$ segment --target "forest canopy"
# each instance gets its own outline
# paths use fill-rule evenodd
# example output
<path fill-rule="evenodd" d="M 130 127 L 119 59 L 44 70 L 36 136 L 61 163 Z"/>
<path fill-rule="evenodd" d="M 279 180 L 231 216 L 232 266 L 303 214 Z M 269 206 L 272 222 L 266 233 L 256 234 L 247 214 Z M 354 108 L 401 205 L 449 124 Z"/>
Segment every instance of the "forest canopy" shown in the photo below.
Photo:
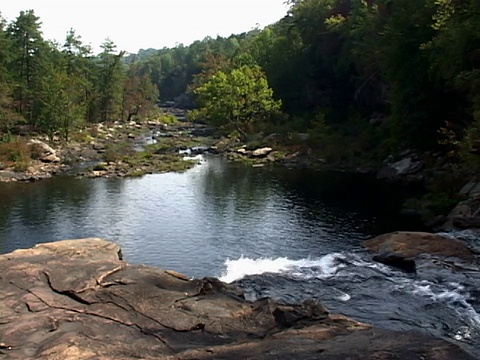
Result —
<path fill-rule="evenodd" d="M 173 48 L 141 50 L 138 54 L 130 55 L 117 51 L 113 42 L 107 39 L 100 54 L 94 55 L 73 29 L 67 34 L 64 44 L 57 44 L 44 40 L 40 28 L 40 19 L 31 10 L 23 12 L 11 23 L 0 21 L 0 126 L 4 132 L 22 121 L 50 133 L 60 131 L 68 138 L 68 128 L 80 123 L 130 119 L 148 113 L 158 102 L 175 101 L 177 105 L 193 108 L 197 106 L 207 120 L 217 125 L 222 114 L 211 96 L 228 84 L 233 85 L 239 75 L 249 69 L 255 69 L 256 80 L 268 94 L 272 112 L 281 104 L 282 116 L 261 116 L 263 121 L 288 131 L 335 134 L 335 139 L 346 139 L 358 153 L 375 152 L 380 157 L 407 147 L 453 151 L 466 151 L 480 142 L 480 7 L 479 1 L 420 0 L 292 0 L 287 15 L 276 24 L 227 37 L 208 38 Z"/>

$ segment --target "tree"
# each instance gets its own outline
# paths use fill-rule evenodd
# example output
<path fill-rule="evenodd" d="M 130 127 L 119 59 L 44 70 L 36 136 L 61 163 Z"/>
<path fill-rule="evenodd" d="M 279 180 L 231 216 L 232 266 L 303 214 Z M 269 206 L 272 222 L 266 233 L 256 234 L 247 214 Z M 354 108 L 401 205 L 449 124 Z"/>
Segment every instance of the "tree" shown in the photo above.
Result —
<path fill-rule="evenodd" d="M 267 119 L 276 111 L 280 109 L 280 101 L 273 100 L 273 90 L 269 88 L 267 80 L 264 74 L 258 66 L 243 66 L 228 72 L 220 71 L 211 77 L 211 79 L 201 86 L 194 90 L 197 97 L 197 101 L 200 107 L 197 115 L 204 118 L 209 122 L 218 126 L 223 126 L 237 130 L 242 138 L 246 138 L 251 126 L 254 124 Z"/>
<path fill-rule="evenodd" d="M 127 75 L 124 82 L 123 105 L 123 118 L 131 122 L 132 117 L 142 115 L 148 114 L 149 111 L 153 109 L 158 101 L 159 95 L 158 89 L 151 81 L 148 73 L 142 74 L 134 61 L 130 66 L 127 72 Z"/>
<path fill-rule="evenodd" d="M 92 54 L 92 50 L 90 46 L 82 43 L 81 36 L 77 35 L 73 29 L 70 29 L 67 34 L 65 42 L 62 48 L 62 52 L 65 58 L 65 63 L 66 73 L 75 79 L 79 87 L 83 92 L 84 112 L 83 116 L 86 121 L 92 122 L 95 116 L 94 112 L 95 106 L 94 81 L 96 76 L 94 63 Z"/>
<path fill-rule="evenodd" d="M 9 73 L 14 74 L 15 88 L 14 95 L 16 102 L 18 112 L 35 126 L 35 120 L 33 116 L 34 92 L 41 69 L 44 51 L 47 47 L 40 30 L 41 23 L 32 9 L 27 11 L 22 11 L 15 21 L 8 26 L 7 31 L 12 44 L 12 50 L 11 61 L 9 61 Z"/>
<path fill-rule="evenodd" d="M 15 112 L 13 93 L 13 87 L 11 83 L 11 74 L 6 70 L 11 57 L 11 43 L 5 30 L 6 26 L 4 19 L 0 16 L 0 132 L 5 131 L 8 133 L 15 123 L 21 119 L 21 116 Z"/>
<path fill-rule="evenodd" d="M 71 128 L 83 122 L 85 111 L 85 104 L 83 100 L 83 92 L 81 86 L 81 79 L 72 75 L 69 75 L 63 67 L 52 65 L 44 69 L 39 87 L 39 92 L 37 97 L 38 107 L 38 121 L 41 128 L 52 140 L 54 132 L 61 131 L 65 141 L 68 141 Z"/>
<path fill-rule="evenodd" d="M 103 50 L 100 56 L 100 61 L 99 78 L 97 84 L 97 91 L 99 95 L 99 102 L 100 120 L 103 122 L 121 117 L 123 90 L 123 82 L 125 74 L 123 64 L 121 60 L 125 54 L 125 50 L 115 54 L 116 46 L 108 37 L 101 46 Z"/>

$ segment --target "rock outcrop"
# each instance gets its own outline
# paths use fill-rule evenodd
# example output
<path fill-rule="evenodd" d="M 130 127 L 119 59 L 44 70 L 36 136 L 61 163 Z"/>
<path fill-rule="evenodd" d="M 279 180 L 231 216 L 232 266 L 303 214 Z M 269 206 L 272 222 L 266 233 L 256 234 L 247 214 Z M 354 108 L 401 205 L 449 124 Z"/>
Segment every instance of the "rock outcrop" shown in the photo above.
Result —
<path fill-rule="evenodd" d="M 411 156 L 403 159 L 394 163 L 387 163 L 378 171 L 377 176 L 378 179 L 384 179 L 392 181 L 409 182 L 414 182 L 423 180 L 423 176 L 421 175 L 421 171 L 424 167 L 424 163 L 415 156 Z"/>
<path fill-rule="evenodd" d="M 443 224 L 442 229 L 446 230 L 459 229 L 468 229 L 475 228 L 480 229 L 480 195 L 477 191 L 476 193 L 470 194 L 470 198 L 460 202 L 447 216 L 447 221 Z M 478 190 L 479 186 L 474 188 Z"/>
<path fill-rule="evenodd" d="M 60 159 L 57 155 L 55 150 L 47 144 L 39 140 L 34 139 L 30 139 L 27 144 L 31 149 L 32 153 L 34 153 L 39 160 L 43 162 L 50 163 L 56 163 L 60 162 Z"/>
<path fill-rule="evenodd" d="M 366 359 L 445 359 L 465 360 L 474 358 L 450 342 L 417 333 L 402 333 L 378 329 L 343 316 L 331 314 L 314 299 L 298 305 L 280 305 L 268 298 L 252 303 L 243 299 L 243 292 L 214 278 L 190 279 L 178 273 L 140 265 L 131 265 L 121 260 L 121 250 L 116 244 L 100 239 L 84 239 L 37 245 L 32 249 L 18 251 L 0 256 L 0 359 L 134 359 Z"/>
<path fill-rule="evenodd" d="M 368 240 L 364 241 L 364 245 L 373 255 L 373 260 L 402 269 L 409 272 L 415 272 L 415 261 L 424 256 L 432 256 L 442 258 L 453 258 L 468 263 L 472 262 L 475 258 L 476 253 L 462 241 L 435 234 L 420 232 L 393 232 L 395 233 L 384 234 Z"/>

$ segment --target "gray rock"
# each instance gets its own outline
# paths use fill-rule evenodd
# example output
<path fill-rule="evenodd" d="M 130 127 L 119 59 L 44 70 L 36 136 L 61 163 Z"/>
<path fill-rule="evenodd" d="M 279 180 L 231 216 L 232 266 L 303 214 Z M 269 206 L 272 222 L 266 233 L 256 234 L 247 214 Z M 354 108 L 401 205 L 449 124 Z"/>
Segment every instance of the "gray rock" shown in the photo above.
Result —
<path fill-rule="evenodd" d="M 389 163 L 385 165 L 379 170 L 377 174 L 377 178 L 382 179 L 395 179 L 416 180 L 414 176 L 420 173 L 424 166 L 423 162 L 415 160 L 413 157 L 409 157 L 394 163 Z"/>
<path fill-rule="evenodd" d="M 459 229 L 480 228 L 480 198 L 476 195 L 466 200 L 461 202 L 448 214 L 447 219 L 443 225 L 442 225 L 441 229 L 447 231 L 455 229 Z"/>
<path fill-rule="evenodd" d="M 469 193 L 477 186 L 477 182 L 471 181 L 463 186 L 461 190 L 459 191 L 459 195 L 463 196 L 467 196 L 471 194 Z"/>

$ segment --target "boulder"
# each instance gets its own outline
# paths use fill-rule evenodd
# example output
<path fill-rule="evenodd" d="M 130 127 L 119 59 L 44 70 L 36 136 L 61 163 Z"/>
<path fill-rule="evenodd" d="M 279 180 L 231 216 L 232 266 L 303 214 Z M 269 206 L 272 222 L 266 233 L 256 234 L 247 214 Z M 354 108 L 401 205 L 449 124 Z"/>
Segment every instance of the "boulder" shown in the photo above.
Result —
<path fill-rule="evenodd" d="M 474 358 L 454 344 L 431 336 L 412 332 L 407 333 L 378 329 L 341 315 L 330 314 L 321 304 L 312 299 L 298 305 L 278 304 L 269 298 L 248 303 L 239 289 L 213 278 L 191 279 L 179 273 L 140 265 L 132 265 L 122 261 L 120 246 L 107 241 L 93 238 L 44 244 L 0 256 L 0 358 L 5 359 L 84 359 L 123 360 L 137 358 L 148 360 L 159 359 L 353 359 L 442 359 L 468 360 Z"/>
<path fill-rule="evenodd" d="M 269 153 L 273 151 L 273 149 L 269 147 L 262 147 L 264 148 L 259 148 L 255 150 L 252 151 L 250 155 L 252 157 L 266 157 Z"/>
<path fill-rule="evenodd" d="M 394 252 L 390 253 L 383 253 L 373 255 L 373 260 L 390 266 L 395 267 L 409 273 L 416 273 L 416 264 L 414 258 L 406 256 L 403 254 Z"/>
<path fill-rule="evenodd" d="M 32 139 L 27 142 L 28 147 L 29 146 L 34 157 L 38 158 L 41 162 L 60 162 L 60 158 L 57 155 L 55 150 L 47 144 L 39 140 Z"/>
<path fill-rule="evenodd" d="M 454 229 L 461 229 L 480 228 L 480 197 L 476 196 L 472 196 L 472 197 L 466 200 L 459 203 L 448 215 L 446 221 L 441 228 L 447 231 Z"/>
<path fill-rule="evenodd" d="M 207 146 L 195 146 L 190 148 L 191 151 L 191 155 L 201 155 L 205 153 L 209 152 L 209 147 Z"/>
<path fill-rule="evenodd" d="M 455 258 L 467 262 L 472 262 L 475 258 L 475 252 L 471 249 L 462 241 L 435 234 L 420 232 L 395 232 L 378 236 L 372 239 L 364 241 L 364 245 L 373 255 L 374 260 L 408 271 L 415 271 L 415 260 L 422 256 L 432 256 L 444 258 Z"/>
<path fill-rule="evenodd" d="M 393 179 L 403 178 L 413 180 L 420 172 L 424 166 L 423 162 L 417 160 L 413 157 L 407 157 L 397 162 L 384 165 L 377 173 L 377 178 L 382 179 Z"/>

